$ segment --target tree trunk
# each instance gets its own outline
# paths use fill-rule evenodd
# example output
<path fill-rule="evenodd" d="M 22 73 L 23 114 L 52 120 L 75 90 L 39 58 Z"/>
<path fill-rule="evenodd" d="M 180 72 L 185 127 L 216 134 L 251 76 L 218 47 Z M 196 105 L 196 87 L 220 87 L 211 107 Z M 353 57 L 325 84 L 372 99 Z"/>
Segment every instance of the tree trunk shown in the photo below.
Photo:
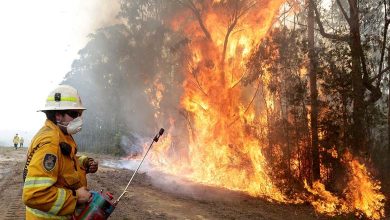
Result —
<path fill-rule="evenodd" d="M 390 157 L 390 93 L 388 96 L 388 151 Z M 390 81 L 388 86 L 389 92 L 390 90 Z"/>
<path fill-rule="evenodd" d="M 286 100 L 284 105 L 283 103 L 283 100 L 285 96 L 286 95 L 281 95 L 280 100 L 281 111 L 283 128 L 284 137 L 284 141 L 286 148 L 286 155 L 285 157 L 287 162 L 286 162 L 288 167 L 289 175 L 291 174 L 291 148 L 289 132 L 288 117 L 288 103 Z M 286 88 L 285 89 L 284 79 L 282 82 L 283 94 L 285 94 Z"/>
<path fill-rule="evenodd" d="M 352 77 L 353 99 L 353 126 L 352 130 L 353 134 L 353 144 L 352 149 L 357 153 L 367 153 L 366 137 L 365 130 L 364 116 L 365 112 L 364 95 L 363 79 L 362 78 L 361 61 L 359 51 L 359 47 L 361 43 L 360 37 L 359 18 L 357 2 L 356 0 L 349 0 L 350 8 L 350 43 L 352 62 Z"/>
<path fill-rule="evenodd" d="M 345 94 L 345 92 L 343 92 L 342 97 L 342 101 L 343 105 L 342 109 L 343 109 L 342 115 L 343 121 L 343 126 L 341 130 L 342 132 L 342 149 L 343 149 L 347 148 L 348 144 L 348 128 L 347 130 L 348 124 L 348 119 L 347 98 Z"/>
<path fill-rule="evenodd" d="M 388 151 L 390 157 L 390 92 L 389 93 L 388 96 Z M 389 67 L 390 65 L 390 56 L 388 56 L 387 61 Z M 390 79 L 388 83 L 388 88 L 389 90 L 390 91 Z M 390 48 L 386 49 L 388 50 L 388 54 L 390 54 Z M 390 166 L 390 163 L 387 164 Z"/>
<path fill-rule="evenodd" d="M 313 1 L 309 1 L 308 14 L 308 33 L 309 65 L 310 90 L 311 110 L 310 115 L 311 119 L 310 121 L 311 129 L 312 167 L 313 181 L 320 180 L 320 162 L 319 157 L 318 134 L 318 104 L 317 99 L 318 95 L 317 90 L 317 80 L 316 65 L 314 43 L 314 6 Z"/>

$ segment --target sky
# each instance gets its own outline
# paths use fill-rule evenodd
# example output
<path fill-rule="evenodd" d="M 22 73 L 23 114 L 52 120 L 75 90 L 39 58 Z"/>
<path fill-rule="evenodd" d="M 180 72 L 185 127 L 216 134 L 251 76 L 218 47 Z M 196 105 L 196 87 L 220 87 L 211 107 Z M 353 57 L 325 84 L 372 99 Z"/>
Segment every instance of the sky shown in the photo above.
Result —
<path fill-rule="evenodd" d="M 77 52 L 84 47 L 88 40 L 88 34 L 93 32 L 98 28 L 119 22 L 115 17 L 119 9 L 118 0 L 9 0 L 0 2 L 0 25 L 1 29 L 0 42 L 0 95 L 1 99 L 0 114 L 0 146 L 11 145 L 13 136 L 17 133 L 25 137 L 25 145 L 44 123 L 45 117 L 43 113 L 36 111 L 44 106 L 47 95 L 61 82 L 66 73 L 70 71 L 73 60 L 78 58 Z"/>

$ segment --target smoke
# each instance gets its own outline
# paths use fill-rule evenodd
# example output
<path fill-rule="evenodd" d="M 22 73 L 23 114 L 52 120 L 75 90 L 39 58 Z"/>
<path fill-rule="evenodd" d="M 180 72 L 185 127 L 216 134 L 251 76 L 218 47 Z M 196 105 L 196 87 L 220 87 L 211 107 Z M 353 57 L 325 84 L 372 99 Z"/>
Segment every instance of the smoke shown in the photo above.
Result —
<path fill-rule="evenodd" d="M 212 201 L 240 201 L 248 198 L 249 196 L 241 192 L 233 191 L 218 187 L 209 186 L 197 183 L 192 182 L 188 180 L 175 176 L 157 171 L 151 171 L 146 174 L 151 177 L 151 182 L 153 186 L 157 187 L 166 192 L 172 193 L 173 194 L 180 195 L 203 201 L 207 200 Z"/>
<path fill-rule="evenodd" d="M 127 136 L 121 136 L 120 144 L 121 148 L 125 151 L 129 158 L 138 157 L 136 156 L 142 155 L 143 151 L 143 150 L 142 146 L 144 142 L 141 141 L 142 138 L 138 135 L 137 134 L 129 133 L 129 135 Z"/>
<path fill-rule="evenodd" d="M 81 150 L 94 151 L 115 154 L 139 154 L 145 137 L 151 138 L 162 127 L 169 128 L 171 118 L 179 119 L 175 126 L 181 130 L 185 129 L 186 121 L 178 108 L 182 91 L 181 67 L 178 63 L 176 55 L 169 52 L 171 33 L 159 18 L 143 18 L 149 14 L 142 11 L 150 3 L 139 1 L 129 1 L 125 4 L 122 4 L 119 13 L 121 17 L 117 20 L 115 13 L 117 7 L 108 6 L 103 14 L 108 18 L 89 23 L 89 27 L 96 27 L 89 35 L 89 40 L 79 51 L 80 58 L 73 62 L 71 70 L 62 83 L 72 85 L 78 89 L 83 103 L 88 110 L 83 114 L 85 125 L 82 133 L 78 134 L 76 138 Z M 94 11 L 94 17 L 98 17 L 99 13 Z M 89 3 L 82 3 L 87 7 Z M 91 6 L 89 10 L 96 10 Z M 140 8 L 136 10 L 132 6 Z"/>
<path fill-rule="evenodd" d="M 141 159 L 136 159 L 138 160 L 133 159 L 133 160 L 122 159 L 120 160 L 103 160 L 101 164 L 108 167 L 122 169 L 127 169 L 135 171 L 139 165 L 141 161 Z M 141 173 L 149 172 L 151 169 L 151 165 L 145 160 L 138 172 Z"/>
<path fill-rule="evenodd" d="M 148 162 L 148 156 L 147 156 L 141 166 L 136 175 L 139 175 L 143 173 L 150 177 L 151 184 L 165 192 L 188 197 L 204 201 L 226 201 L 226 202 L 234 200 L 235 201 L 239 201 L 247 199 L 248 195 L 241 192 L 238 192 L 216 187 L 204 185 L 197 183 L 192 182 L 183 178 L 158 171 L 153 165 Z M 142 159 L 132 160 L 123 159 L 121 160 L 103 160 L 102 163 L 103 166 L 120 169 L 128 169 L 132 171 L 135 171 Z"/>
<path fill-rule="evenodd" d="M 3 1 L 0 10 L 0 25 L 2 29 L 2 34 L 0 42 L 0 59 L 8 61 L 2 63 L 2 72 L 0 76 L 0 93 L 9 95 L 2 96 L 2 101 L 7 107 L 0 110 L 1 114 L 10 116 L 2 119 L 0 129 L 8 132 L 15 133 L 23 130 L 33 133 L 25 135 L 33 136 L 43 124 L 45 118 L 43 114 L 35 112 L 44 105 L 48 93 L 61 82 L 66 73 L 70 70 L 72 61 L 77 58 L 77 53 L 85 44 L 88 40 L 88 35 L 99 28 L 119 22 L 116 16 L 120 8 L 119 0 L 74 0 L 60 1 L 42 0 L 38 1 L 16 0 L 14 1 Z M 8 146 L 10 136 L 1 135 L 0 140 Z"/>
<path fill-rule="evenodd" d="M 115 16 L 119 13 L 120 7 L 119 0 L 85 0 L 81 1 L 74 0 L 70 1 L 65 1 L 68 3 L 62 3 L 65 5 L 60 9 L 60 13 L 71 20 L 69 21 L 63 21 L 63 28 L 67 28 L 72 31 L 69 34 L 69 40 L 72 45 L 68 45 L 71 47 L 73 46 L 76 51 L 82 48 L 86 43 L 88 39 L 87 36 L 91 33 L 100 28 L 122 22 Z"/>

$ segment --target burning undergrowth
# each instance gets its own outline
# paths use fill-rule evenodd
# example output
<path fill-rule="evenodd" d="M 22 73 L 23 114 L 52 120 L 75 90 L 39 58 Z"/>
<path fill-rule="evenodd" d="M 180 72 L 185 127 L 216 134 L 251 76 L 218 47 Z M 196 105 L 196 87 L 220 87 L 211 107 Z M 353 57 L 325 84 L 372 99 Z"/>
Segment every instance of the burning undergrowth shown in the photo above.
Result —
<path fill-rule="evenodd" d="M 347 213 L 355 213 L 356 216 L 361 218 L 365 216 L 371 219 L 380 219 L 384 217 L 385 196 L 380 191 L 381 187 L 379 181 L 374 180 L 372 176 L 364 165 L 355 158 L 354 158 L 350 152 L 346 152 L 343 156 L 341 160 L 346 169 L 347 173 L 346 175 L 347 183 L 341 195 L 337 195 L 325 189 L 325 185 L 318 181 L 313 183 L 312 187 L 309 186 L 305 180 L 305 187 L 310 193 L 308 199 L 313 206 L 321 213 L 324 213 L 332 216 Z"/>

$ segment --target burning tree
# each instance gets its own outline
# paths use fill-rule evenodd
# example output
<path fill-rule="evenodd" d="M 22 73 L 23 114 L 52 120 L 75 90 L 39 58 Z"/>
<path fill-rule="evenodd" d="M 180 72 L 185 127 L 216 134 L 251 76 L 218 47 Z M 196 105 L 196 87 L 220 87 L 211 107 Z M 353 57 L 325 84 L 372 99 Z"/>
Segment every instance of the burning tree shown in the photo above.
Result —
<path fill-rule="evenodd" d="M 303 131 L 296 130 L 295 137 L 299 138 L 294 145 L 278 144 L 272 137 L 278 118 L 285 132 L 286 141 L 290 139 L 288 122 L 292 119 L 303 119 L 303 125 L 309 123 L 307 108 L 303 98 L 297 98 L 296 109 L 286 107 L 286 103 L 294 103 L 294 97 L 289 100 L 283 82 L 289 82 L 291 86 L 304 91 L 306 87 L 305 74 L 306 58 L 297 56 L 292 59 L 285 57 L 286 48 L 291 49 L 286 41 L 297 38 L 292 31 L 290 39 L 271 39 L 269 30 L 283 1 L 204 1 L 200 2 L 186 1 L 179 1 L 187 10 L 170 20 L 173 29 L 184 33 L 188 41 L 185 61 L 184 65 L 188 67 L 183 85 L 184 89 L 180 104 L 185 111 L 190 136 L 188 157 L 185 164 L 181 161 L 163 160 L 168 172 L 185 176 L 194 181 L 246 192 L 254 196 L 261 196 L 284 202 L 299 202 L 305 198 L 301 195 L 296 199 L 292 199 L 291 187 L 286 187 L 286 181 L 291 183 L 291 177 L 296 180 L 300 178 L 311 180 L 312 173 L 304 170 L 311 170 L 311 154 L 309 140 L 309 128 L 302 125 Z M 370 218 L 378 219 L 384 216 L 384 196 L 378 191 L 380 188 L 377 182 L 371 179 L 370 174 L 363 168 L 356 170 L 354 166 L 364 166 L 350 156 L 348 162 L 343 163 L 347 170 L 352 173 L 346 177 L 346 187 L 339 197 L 328 192 L 320 182 L 315 182 L 312 188 L 306 185 L 308 192 L 314 195 L 307 198 L 319 212 L 332 215 L 352 212 L 361 213 Z M 369 187 L 369 192 L 362 191 L 363 183 L 355 176 L 363 176 Z M 250 84 L 256 82 L 253 90 L 242 88 L 242 83 Z M 281 29 L 280 32 L 289 35 L 289 31 Z M 326 172 L 328 168 L 323 166 L 321 171 Z M 359 190 L 351 190 L 352 185 Z M 306 96 L 305 92 L 297 93 Z M 321 175 L 325 181 L 327 176 Z M 281 113 L 283 117 L 275 116 Z M 299 126 L 295 121 L 294 126 Z"/>

